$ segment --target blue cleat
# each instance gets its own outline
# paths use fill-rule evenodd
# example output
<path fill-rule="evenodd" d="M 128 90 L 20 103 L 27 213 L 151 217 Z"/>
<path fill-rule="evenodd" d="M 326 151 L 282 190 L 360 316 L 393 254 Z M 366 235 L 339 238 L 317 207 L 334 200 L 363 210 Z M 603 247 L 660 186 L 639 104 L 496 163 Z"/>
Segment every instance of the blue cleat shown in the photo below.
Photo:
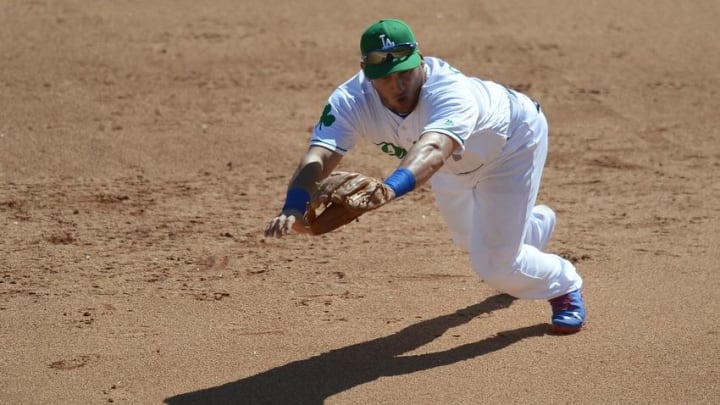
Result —
<path fill-rule="evenodd" d="M 568 334 L 578 332 L 582 327 L 584 323 L 586 315 L 581 290 L 576 290 L 549 300 L 552 308 L 552 331 L 559 334 Z"/>

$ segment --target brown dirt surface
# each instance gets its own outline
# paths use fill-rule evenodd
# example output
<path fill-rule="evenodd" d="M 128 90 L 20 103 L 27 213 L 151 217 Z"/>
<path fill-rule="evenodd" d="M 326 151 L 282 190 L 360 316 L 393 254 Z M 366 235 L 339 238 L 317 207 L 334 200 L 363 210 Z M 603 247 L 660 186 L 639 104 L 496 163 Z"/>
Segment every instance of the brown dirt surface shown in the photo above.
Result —
<path fill-rule="evenodd" d="M 719 236 L 720 222 L 720 4 L 716 0 L 579 2 L 564 0 L 543 2 L 466 0 L 400 2 L 158 1 L 2 0 L 0 12 L 0 404 L 188 404 L 215 403 L 382 404 L 575 403 L 712 404 L 720 398 Z M 381 17 L 401 17 L 413 26 L 424 54 L 443 57 L 465 73 L 506 83 L 540 100 L 551 124 L 550 153 L 539 200 L 557 210 L 559 223 L 549 249 L 573 260 L 584 277 L 589 316 L 586 330 L 570 337 L 548 334 L 549 304 L 541 301 L 514 300 L 489 288 L 472 273 L 467 256 L 454 247 L 426 186 L 338 231 L 317 237 L 263 238 L 262 229 L 281 207 L 286 185 L 332 88 L 358 71 L 358 37 L 365 26 Z M 363 144 L 343 161 L 341 168 L 382 177 L 398 163 Z"/>

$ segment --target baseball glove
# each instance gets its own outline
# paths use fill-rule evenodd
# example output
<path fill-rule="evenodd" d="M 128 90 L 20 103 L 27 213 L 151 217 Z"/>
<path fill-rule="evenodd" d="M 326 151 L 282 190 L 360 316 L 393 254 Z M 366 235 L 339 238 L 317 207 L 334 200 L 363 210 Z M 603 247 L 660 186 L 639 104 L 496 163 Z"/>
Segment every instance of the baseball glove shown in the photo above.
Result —
<path fill-rule="evenodd" d="M 340 171 L 336 171 L 318 184 L 318 189 L 312 197 L 305 215 L 306 220 L 313 235 L 320 235 L 331 231 L 353 221 L 366 212 L 376 209 L 390 201 L 393 194 L 391 189 L 380 180 L 357 173 Z"/>

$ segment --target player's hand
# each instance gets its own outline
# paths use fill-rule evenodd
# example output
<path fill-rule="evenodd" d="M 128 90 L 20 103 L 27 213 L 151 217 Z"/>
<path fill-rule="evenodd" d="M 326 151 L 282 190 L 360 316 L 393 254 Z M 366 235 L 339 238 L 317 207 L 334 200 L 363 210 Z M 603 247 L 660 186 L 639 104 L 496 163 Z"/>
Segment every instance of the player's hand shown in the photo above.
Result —
<path fill-rule="evenodd" d="M 303 234 L 309 234 L 310 230 L 301 212 L 296 210 L 288 210 L 290 211 L 285 211 L 270 221 L 267 225 L 264 233 L 266 237 L 275 237 L 279 238 L 283 236 L 288 235 L 292 232 Z"/>

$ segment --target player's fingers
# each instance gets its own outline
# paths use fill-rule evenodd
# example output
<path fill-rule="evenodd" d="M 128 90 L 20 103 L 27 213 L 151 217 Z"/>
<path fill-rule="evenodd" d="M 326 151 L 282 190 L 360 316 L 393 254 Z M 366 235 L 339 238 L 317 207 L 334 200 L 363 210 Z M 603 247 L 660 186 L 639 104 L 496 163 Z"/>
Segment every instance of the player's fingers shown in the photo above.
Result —
<path fill-rule="evenodd" d="M 287 217 L 283 216 L 283 219 L 282 224 L 280 228 L 280 233 L 278 237 L 290 234 L 293 228 L 293 224 L 295 223 L 295 217 L 293 216 L 289 216 Z"/>
<path fill-rule="evenodd" d="M 294 232 L 302 234 L 310 233 L 310 231 L 304 220 L 298 220 L 295 215 L 280 215 L 268 223 L 265 229 L 264 233 L 266 237 L 273 237 L 280 238 L 283 236 L 288 235 Z"/>
<path fill-rule="evenodd" d="M 282 232 L 283 224 L 285 219 L 282 215 L 271 220 L 266 227 L 265 232 L 265 237 L 282 237 Z"/>
<path fill-rule="evenodd" d="M 267 223 L 264 232 L 265 237 L 274 236 L 274 232 L 275 224 L 277 219 L 276 218 Z"/>

